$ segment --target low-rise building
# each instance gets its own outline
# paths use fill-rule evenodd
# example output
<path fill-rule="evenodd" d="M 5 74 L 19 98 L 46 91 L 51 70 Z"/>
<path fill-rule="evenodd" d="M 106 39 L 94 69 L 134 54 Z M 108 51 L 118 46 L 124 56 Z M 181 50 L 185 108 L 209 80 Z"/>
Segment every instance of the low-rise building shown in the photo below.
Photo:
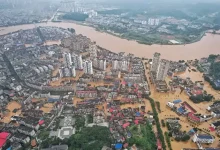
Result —
<path fill-rule="evenodd" d="M 37 134 L 36 133 L 34 129 L 30 127 L 24 126 L 23 127 L 22 125 L 18 127 L 18 132 L 22 133 L 29 136 L 33 137 Z"/>
<path fill-rule="evenodd" d="M 206 134 L 195 134 L 193 138 L 193 142 L 204 143 L 209 144 L 214 143 L 215 140 L 213 136 Z"/>
<path fill-rule="evenodd" d="M 97 91 L 95 90 L 86 90 L 82 91 L 76 91 L 76 96 L 80 98 L 96 98 L 97 96 Z"/>

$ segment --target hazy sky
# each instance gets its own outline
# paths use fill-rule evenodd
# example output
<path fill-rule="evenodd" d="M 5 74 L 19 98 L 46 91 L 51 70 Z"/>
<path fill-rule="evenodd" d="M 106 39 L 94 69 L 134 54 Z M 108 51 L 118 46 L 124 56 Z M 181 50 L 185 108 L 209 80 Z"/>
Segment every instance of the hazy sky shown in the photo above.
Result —
<path fill-rule="evenodd" d="M 100 1 L 104 2 L 104 1 L 108 3 L 139 3 L 154 2 L 160 2 L 165 3 L 170 2 L 174 3 L 173 2 L 177 3 L 176 2 L 186 3 L 185 2 L 191 3 L 194 2 L 192 3 L 198 2 L 196 3 L 201 2 L 220 2 L 220 0 L 84 0 L 87 1 Z"/>

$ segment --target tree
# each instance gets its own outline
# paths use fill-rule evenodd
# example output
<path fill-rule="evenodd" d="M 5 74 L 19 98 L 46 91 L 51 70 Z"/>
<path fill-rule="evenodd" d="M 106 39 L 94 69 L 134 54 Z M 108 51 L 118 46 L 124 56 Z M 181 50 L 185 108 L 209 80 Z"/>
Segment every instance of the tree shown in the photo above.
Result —
<path fill-rule="evenodd" d="M 188 141 L 190 138 L 191 137 L 187 134 L 185 134 L 182 138 L 181 140 L 184 141 Z"/>
<path fill-rule="evenodd" d="M 79 13 L 73 12 L 75 13 L 68 13 L 62 16 L 64 17 L 61 18 L 68 20 L 83 21 L 85 21 L 89 16 L 86 14 Z"/>

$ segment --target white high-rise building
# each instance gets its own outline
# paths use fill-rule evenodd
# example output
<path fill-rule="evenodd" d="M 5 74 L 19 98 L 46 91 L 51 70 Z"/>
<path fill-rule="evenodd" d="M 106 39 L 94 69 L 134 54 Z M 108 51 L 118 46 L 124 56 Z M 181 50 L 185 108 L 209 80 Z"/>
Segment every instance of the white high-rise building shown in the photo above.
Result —
<path fill-rule="evenodd" d="M 75 67 L 73 66 L 69 68 L 67 67 L 63 67 L 59 69 L 60 78 L 67 77 L 76 77 L 76 74 Z"/>
<path fill-rule="evenodd" d="M 95 44 L 93 44 L 91 45 L 90 46 L 89 50 L 90 54 L 91 59 L 92 58 L 96 58 L 97 56 L 97 46 Z"/>
<path fill-rule="evenodd" d="M 157 72 L 159 63 L 160 61 L 160 53 L 154 53 L 153 59 L 152 60 L 151 71 L 153 72 Z"/>
<path fill-rule="evenodd" d="M 119 64 L 118 60 L 113 60 L 112 63 L 112 68 L 113 70 L 117 70 L 119 67 L 118 68 Z"/>
<path fill-rule="evenodd" d="M 159 19 L 155 19 L 155 21 L 154 25 L 157 26 L 159 25 L 160 21 Z"/>
<path fill-rule="evenodd" d="M 63 78 L 64 76 L 63 72 L 63 68 L 60 68 L 59 70 L 59 74 L 60 78 Z"/>
<path fill-rule="evenodd" d="M 83 70 L 83 65 L 82 56 L 80 55 L 74 54 L 73 52 L 72 56 L 72 60 L 73 64 L 72 62 L 73 66 L 75 66 L 75 69 Z"/>
<path fill-rule="evenodd" d="M 106 69 L 106 60 L 104 59 L 100 59 L 94 58 L 92 62 L 93 62 L 93 67 L 98 69 L 103 70 L 105 71 Z"/>
<path fill-rule="evenodd" d="M 74 66 L 72 66 L 71 69 L 71 75 L 72 77 L 76 77 L 76 71 Z"/>
<path fill-rule="evenodd" d="M 120 62 L 120 70 L 127 71 L 129 70 L 129 62 L 127 60 L 123 60 L 121 61 Z"/>
<path fill-rule="evenodd" d="M 83 64 L 83 71 L 84 69 L 85 74 L 93 74 L 93 71 L 92 62 L 88 60 L 86 61 L 84 61 Z"/>
<path fill-rule="evenodd" d="M 155 22 L 154 19 L 150 18 L 148 20 L 148 25 L 152 25 L 153 26 Z"/>
<path fill-rule="evenodd" d="M 104 70 L 105 72 L 106 68 L 106 60 L 101 60 L 103 59 L 99 60 L 99 69 Z"/>
<path fill-rule="evenodd" d="M 157 72 L 156 80 L 165 80 L 165 79 L 167 76 L 168 71 L 170 63 L 170 61 L 163 59 L 161 59 L 161 60 L 158 67 Z"/>
<path fill-rule="evenodd" d="M 64 66 L 67 67 L 71 67 L 72 66 L 72 62 L 71 55 L 70 53 L 63 53 L 64 62 Z"/>

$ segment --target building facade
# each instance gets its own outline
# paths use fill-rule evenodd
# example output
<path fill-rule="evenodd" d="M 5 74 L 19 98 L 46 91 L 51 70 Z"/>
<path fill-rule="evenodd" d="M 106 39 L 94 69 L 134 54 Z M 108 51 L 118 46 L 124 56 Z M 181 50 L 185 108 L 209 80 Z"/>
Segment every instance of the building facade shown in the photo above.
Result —
<path fill-rule="evenodd" d="M 163 59 L 162 59 L 159 64 L 157 71 L 156 81 L 157 80 L 166 80 L 164 79 L 168 76 L 167 75 L 169 68 L 170 61 Z"/>
<path fill-rule="evenodd" d="M 93 66 L 91 61 L 89 60 L 85 61 L 83 63 L 83 69 L 85 74 L 93 74 Z"/>
<path fill-rule="evenodd" d="M 158 66 L 159 66 L 160 58 L 160 53 L 155 53 L 152 60 L 151 71 L 156 72 L 157 72 Z"/>
<path fill-rule="evenodd" d="M 64 61 L 62 62 L 64 62 L 64 66 L 67 67 L 71 67 L 72 66 L 72 62 L 71 55 L 70 53 L 63 53 L 63 57 Z"/>
<path fill-rule="evenodd" d="M 74 66 L 70 66 L 72 67 L 63 67 L 59 69 L 59 72 L 60 78 L 67 77 L 76 77 L 76 71 Z"/>
<path fill-rule="evenodd" d="M 82 70 L 83 70 L 83 65 L 82 56 L 80 55 L 74 54 L 73 52 L 72 57 L 73 66 L 75 66 L 75 69 Z"/>

